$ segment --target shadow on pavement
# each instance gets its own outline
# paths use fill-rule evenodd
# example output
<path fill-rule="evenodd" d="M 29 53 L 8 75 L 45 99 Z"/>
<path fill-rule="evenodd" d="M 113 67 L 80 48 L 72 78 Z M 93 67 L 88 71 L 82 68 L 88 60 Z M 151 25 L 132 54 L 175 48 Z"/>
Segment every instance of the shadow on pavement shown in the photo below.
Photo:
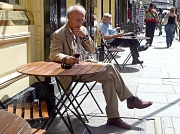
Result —
<path fill-rule="evenodd" d="M 122 73 L 129 73 L 138 72 L 139 70 L 139 69 L 132 67 L 128 67 L 128 66 L 129 65 L 130 65 L 134 66 L 131 64 L 125 64 L 127 65 L 127 66 L 124 67 L 120 69 L 122 70 L 118 70 Z"/>
<path fill-rule="evenodd" d="M 122 129 L 118 127 L 109 125 L 106 124 L 107 117 L 103 116 L 97 116 L 90 119 L 89 118 L 89 123 L 87 123 L 87 127 L 89 128 L 92 133 L 93 134 L 120 134 L 127 133 L 127 131 L 132 133 L 133 134 L 135 133 L 133 132 L 138 132 L 145 131 L 141 128 L 140 123 L 141 125 L 141 120 L 133 118 L 131 118 L 123 117 L 122 119 L 126 122 L 130 124 L 134 124 L 130 130 Z M 67 128 L 60 118 L 56 118 L 52 125 L 54 129 L 52 129 L 46 134 L 70 134 L 69 130 Z M 82 123 L 76 117 L 72 116 L 71 117 L 71 123 L 73 127 L 74 134 L 89 134 Z M 61 122 L 61 125 L 59 125 L 59 122 Z"/>
<path fill-rule="evenodd" d="M 167 47 L 155 47 L 152 49 L 167 49 Z"/>

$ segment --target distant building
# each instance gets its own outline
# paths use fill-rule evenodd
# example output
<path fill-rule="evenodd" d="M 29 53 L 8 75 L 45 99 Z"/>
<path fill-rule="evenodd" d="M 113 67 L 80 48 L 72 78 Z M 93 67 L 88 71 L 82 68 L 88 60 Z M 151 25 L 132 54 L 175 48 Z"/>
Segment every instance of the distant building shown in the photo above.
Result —
<path fill-rule="evenodd" d="M 158 9 L 161 8 L 162 9 L 166 9 L 164 10 L 170 9 L 170 8 L 173 4 L 173 0 L 152 0 L 152 1 L 156 7 L 154 8 Z"/>
<path fill-rule="evenodd" d="M 177 9 L 179 13 L 180 11 L 180 0 L 176 0 L 175 2 L 175 6 Z"/>

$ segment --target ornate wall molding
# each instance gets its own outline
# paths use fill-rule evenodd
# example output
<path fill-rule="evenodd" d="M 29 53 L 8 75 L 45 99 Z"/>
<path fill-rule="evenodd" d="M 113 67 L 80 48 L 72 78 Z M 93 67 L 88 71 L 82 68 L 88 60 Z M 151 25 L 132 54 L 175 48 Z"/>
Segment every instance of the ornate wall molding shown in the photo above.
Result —
<path fill-rule="evenodd" d="M 34 19 L 35 33 L 34 31 L 35 35 L 36 51 L 36 56 L 37 54 L 36 60 L 39 61 L 45 59 L 43 58 L 44 56 L 44 5 L 43 1 L 39 0 L 32 0 L 32 4 L 31 2 L 33 8 L 31 12 L 33 13 Z"/>
<path fill-rule="evenodd" d="M 0 78 L 0 89 L 2 89 L 15 82 L 25 77 L 28 77 L 25 75 L 23 75 L 17 72 L 15 72 L 13 73 L 8 75 L 2 78 Z"/>
<path fill-rule="evenodd" d="M 21 41 L 26 40 L 28 40 L 26 39 L 30 37 L 30 33 L 28 32 L 24 32 L 24 33 L 10 34 L 0 35 L 0 45 L 12 42 L 17 41 Z"/>

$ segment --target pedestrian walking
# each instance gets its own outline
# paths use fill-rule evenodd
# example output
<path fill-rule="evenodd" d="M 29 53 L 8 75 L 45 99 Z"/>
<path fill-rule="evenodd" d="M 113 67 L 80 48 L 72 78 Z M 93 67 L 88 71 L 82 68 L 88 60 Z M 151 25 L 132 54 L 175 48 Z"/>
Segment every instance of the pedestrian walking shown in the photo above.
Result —
<path fill-rule="evenodd" d="M 164 19 L 164 14 L 162 9 L 159 9 L 159 13 L 158 14 L 159 20 L 160 22 L 158 26 L 159 32 L 159 36 L 162 35 L 162 24 L 161 24 L 163 17 Z"/>
<path fill-rule="evenodd" d="M 170 12 L 164 17 L 165 19 L 168 18 L 168 22 L 165 27 L 166 34 L 166 38 L 167 48 L 171 47 L 173 39 L 173 34 L 175 30 L 175 24 L 179 30 L 180 28 L 177 22 L 177 17 L 175 13 L 175 7 L 171 7 L 170 10 Z"/>
<path fill-rule="evenodd" d="M 146 24 L 146 31 L 145 35 L 146 37 L 150 37 L 152 39 L 148 39 L 146 43 L 146 45 L 150 44 L 148 45 L 151 46 L 153 41 L 155 29 L 157 24 L 159 24 L 159 18 L 157 12 L 154 8 L 154 4 L 152 3 L 150 4 L 148 9 L 146 9 L 145 14 L 145 20 L 144 20 Z"/>

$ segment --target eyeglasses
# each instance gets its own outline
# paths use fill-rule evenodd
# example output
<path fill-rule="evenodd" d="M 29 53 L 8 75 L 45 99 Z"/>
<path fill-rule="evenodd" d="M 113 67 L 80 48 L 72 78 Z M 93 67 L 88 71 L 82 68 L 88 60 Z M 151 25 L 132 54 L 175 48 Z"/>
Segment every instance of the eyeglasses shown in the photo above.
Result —
<path fill-rule="evenodd" d="M 76 18 L 75 21 L 81 23 L 79 22 L 83 23 L 86 22 L 86 19 L 82 19 Z"/>

